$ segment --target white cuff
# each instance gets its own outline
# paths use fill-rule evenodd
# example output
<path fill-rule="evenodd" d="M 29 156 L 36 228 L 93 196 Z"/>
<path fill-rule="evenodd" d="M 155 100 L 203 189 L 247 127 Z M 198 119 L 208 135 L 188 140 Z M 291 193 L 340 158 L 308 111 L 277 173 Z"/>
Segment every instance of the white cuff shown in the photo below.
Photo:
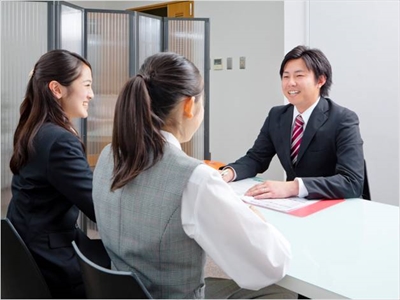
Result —
<path fill-rule="evenodd" d="M 297 178 L 296 176 L 295 180 L 297 180 L 299 184 L 299 192 L 297 196 L 301 198 L 306 198 L 304 197 L 308 196 L 308 191 L 305 186 L 303 182 L 302 178 Z"/>
<path fill-rule="evenodd" d="M 221 170 L 230 169 L 231 169 L 233 173 L 233 179 L 229 182 L 235 181 L 235 180 L 237 176 L 235 171 L 232 167 L 228 166 L 225 167 Z"/>

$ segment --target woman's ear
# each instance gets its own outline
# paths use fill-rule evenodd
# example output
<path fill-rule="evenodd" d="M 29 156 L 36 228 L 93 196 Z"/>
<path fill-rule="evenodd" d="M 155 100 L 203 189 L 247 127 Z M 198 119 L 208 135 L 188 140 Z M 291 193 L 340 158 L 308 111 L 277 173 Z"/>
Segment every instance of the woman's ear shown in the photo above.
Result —
<path fill-rule="evenodd" d="M 188 97 L 183 100 L 184 116 L 190 119 L 194 117 L 193 113 L 195 98 L 194 96 L 192 97 Z"/>
<path fill-rule="evenodd" d="M 56 82 L 58 81 L 52 80 L 48 85 L 50 90 L 56 99 L 61 99 L 63 95 L 63 88 L 60 83 Z"/>

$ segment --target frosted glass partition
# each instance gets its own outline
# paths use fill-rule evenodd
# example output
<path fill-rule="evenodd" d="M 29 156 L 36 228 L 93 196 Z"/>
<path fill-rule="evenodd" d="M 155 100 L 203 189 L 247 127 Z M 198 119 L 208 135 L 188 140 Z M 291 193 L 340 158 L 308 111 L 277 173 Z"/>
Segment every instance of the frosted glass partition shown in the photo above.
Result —
<path fill-rule="evenodd" d="M 69 50 L 79 54 L 83 56 L 83 9 L 76 8 L 61 4 L 61 13 L 60 28 L 61 32 L 60 41 L 60 48 Z"/>
<path fill-rule="evenodd" d="M 47 2 L 25 2 L 1 1 L 1 37 L 2 41 L 1 46 L 1 189 L 2 217 L 5 215 L 9 201 L 11 197 L 10 189 L 12 174 L 9 168 L 9 163 L 13 148 L 13 135 L 17 125 L 19 117 L 19 108 L 24 96 L 27 84 L 29 79 L 28 75 L 41 55 L 47 51 L 48 31 Z"/>
<path fill-rule="evenodd" d="M 178 53 L 184 56 L 194 63 L 200 71 L 204 79 L 209 77 L 205 73 L 209 71 L 205 69 L 206 64 L 205 60 L 206 44 L 206 23 L 202 20 L 176 20 L 168 19 L 168 50 Z M 186 143 L 182 144 L 182 149 L 189 155 L 201 160 L 205 159 L 205 127 L 204 121 L 193 137 L 192 140 Z"/>
<path fill-rule="evenodd" d="M 122 87 L 129 78 L 129 14 L 125 13 L 118 13 L 91 11 L 87 11 L 86 19 L 87 33 L 87 59 L 92 64 L 94 100 L 90 101 L 89 110 L 89 115 L 87 119 L 87 149 L 88 159 L 90 166 L 94 167 L 101 151 L 111 140 L 115 104 L 119 93 Z"/>
<path fill-rule="evenodd" d="M 141 15 L 139 12 L 137 17 L 138 23 L 137 43 L 138 51 L 138 56 L 137 71 L 143 63 L 146 58 L 154 54 L 162 51 L 161 28 L 161 17 L 153 17 L 146 15 Z"/>
<path fill-rule="evenodd" d="M 60 48 L 64 49 L 83 55 L 83 8 L 78 8 L 72 7 L 61 3 L 60 14 Z M 78 132 L 82 137 L 82 119 L 75 119 L 71 121 Z"/>

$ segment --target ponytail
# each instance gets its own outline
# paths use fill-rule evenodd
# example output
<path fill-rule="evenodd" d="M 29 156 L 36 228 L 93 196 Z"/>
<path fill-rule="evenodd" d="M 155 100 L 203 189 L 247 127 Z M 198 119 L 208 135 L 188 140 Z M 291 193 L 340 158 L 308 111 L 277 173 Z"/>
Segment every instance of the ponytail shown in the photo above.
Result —
<path fill-rule="evenodd" d="M 173 110 L 184 97 L 190 97 L 202 94 L 204 87 L 203 81 L 199 71 L 194 64 L 182 56 L 171 52 L 161 52 L 146 58 L 138 74 L 130 79 L 125 85 L 118 97 L 115 109 L 112 143 L 113 161 L 114 159 L 113 179 L 111 187 L 112 191 L 122 187 L 135 178 L 142 172 L 152 167 L 162 158 L 165 140 L 160 130 L 171 121 L 170 115 Z"/>
<path fill-rule="evenodd" d="M 161 129 L 164 123 L 152 110 L 151 105 L 151 100 L 146 86 L 145 79 L 142 75 L 137 75 L 129 80 L 125 85 L 116 102 L 112 141 L 112 146 L 114 163 L 113 180 L 110 190 L 114 190 L 122 187 L 128 182 L 136 177 L 143 171 L 154 165 L 157 161 L 161 159 L 163 152 L 164 139 L 161 133 Z"/>

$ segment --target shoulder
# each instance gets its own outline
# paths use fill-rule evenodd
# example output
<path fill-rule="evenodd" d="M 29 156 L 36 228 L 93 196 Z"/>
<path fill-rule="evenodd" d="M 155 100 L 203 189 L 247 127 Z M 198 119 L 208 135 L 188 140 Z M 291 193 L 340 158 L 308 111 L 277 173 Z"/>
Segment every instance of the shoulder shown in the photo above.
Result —
<path fill-rule="evenodd" d="M 331 120 L 335 127 L 339 128 L 346 127 L 359 124 L 359 120 L 358 116 L 355 112 L 348 108 L 340 105 L 328 98 L 321 98 L 320 103 L 317 104 L 322 114 Z"/>
<path fill-rule="evenodd" d="M 67 155 L 71 155 L 77 157 L 85 156 L 83 148 L 80 140 L 77 136 L 65 129 L 57 125 L 50 123 L 45 123 L 39 130 L 36 138 L 35 139 L 36 145 L 36 149 L 43 151 L 43 155 L 48 152 L 50 156 L 54 156 L 54 157 Z"/>
<path fill-rule="evenodd" d="M 281 114 L 286 112 L 291 109 L 293 109 L 293 105 L 291 104 L 287 104 L 285 105 L 281 105 L 272 107 L 269 114 Z"/>
<path fill-rule="evenodd" d="M 269 112 L 267 118 L 271 121 L 269 122 L 277 123 L 282 117 L 291 116 L 292 116 L 293 110 L 293 105 L 291 104 L 287 104 L 285 105 L 281 105 L 272 107 Z"/>
<path fill-rule="evenodd" d="M 166 160 L 172 160 L 176 163 L 180 165 L 196 166 L 202 163 L 203 162 L 199 160 L 188 155 L 183 151 L 175 146 L 167 142 L 165 145 L 164 150 L 164 156 Z"/>
<path fill-rule="evenodd" d="M 93 186 L 97 188 L 100 184 L 105 186 L 110 183 L 108 182 L 111 180 L 114 166 L 113 156 L 112 153 L 111 144 L 107 144 L 103 149 L 100 154 L 93 172 Z"/>
<path fill-rule="evenodd" d="M 51 144 L 55 142 L 56 141 L 62 140 L 76 142 L 80 142 L 77 136 L 76 136 L 64 128 L 55 124 L 51 123 L 47 123 L 43 124 L 39 130 L 37 135 L 37 139 L 40 143 Z"/>
<path fill-rule="evenodd" d="M 112 153 L 111 144 L 109 144 L 105 146 L 100 153 L 99 157 L 96 164 L 95 171 L 107 167 L 113 166 L 113 158 Z"/>
<path fill-rule="evenodd" d="M 344 106 L 337 104 L 336 102 L 329 98 L 322 98 L 321 96 L 320 103 L 319 102 L 320 106 L 323 110 L 331 111 L 329 112 L 343 115 L 356 115 L 356 113 L 350 109 Z"/>
<path fill-rule="evenodd" d="M 266 124 L 269 124 L 269 126 L 276 126 L 282 122 L 282 119 L 286 120 L 286 118 L 291 117 L 293 113 L 293 105 L 291 104 L 287 104 L 285 105 L 281 105 L 272 107 L 268 113 L 268 114 L 265 120 L 264 126 L 266 126 Z"/>

